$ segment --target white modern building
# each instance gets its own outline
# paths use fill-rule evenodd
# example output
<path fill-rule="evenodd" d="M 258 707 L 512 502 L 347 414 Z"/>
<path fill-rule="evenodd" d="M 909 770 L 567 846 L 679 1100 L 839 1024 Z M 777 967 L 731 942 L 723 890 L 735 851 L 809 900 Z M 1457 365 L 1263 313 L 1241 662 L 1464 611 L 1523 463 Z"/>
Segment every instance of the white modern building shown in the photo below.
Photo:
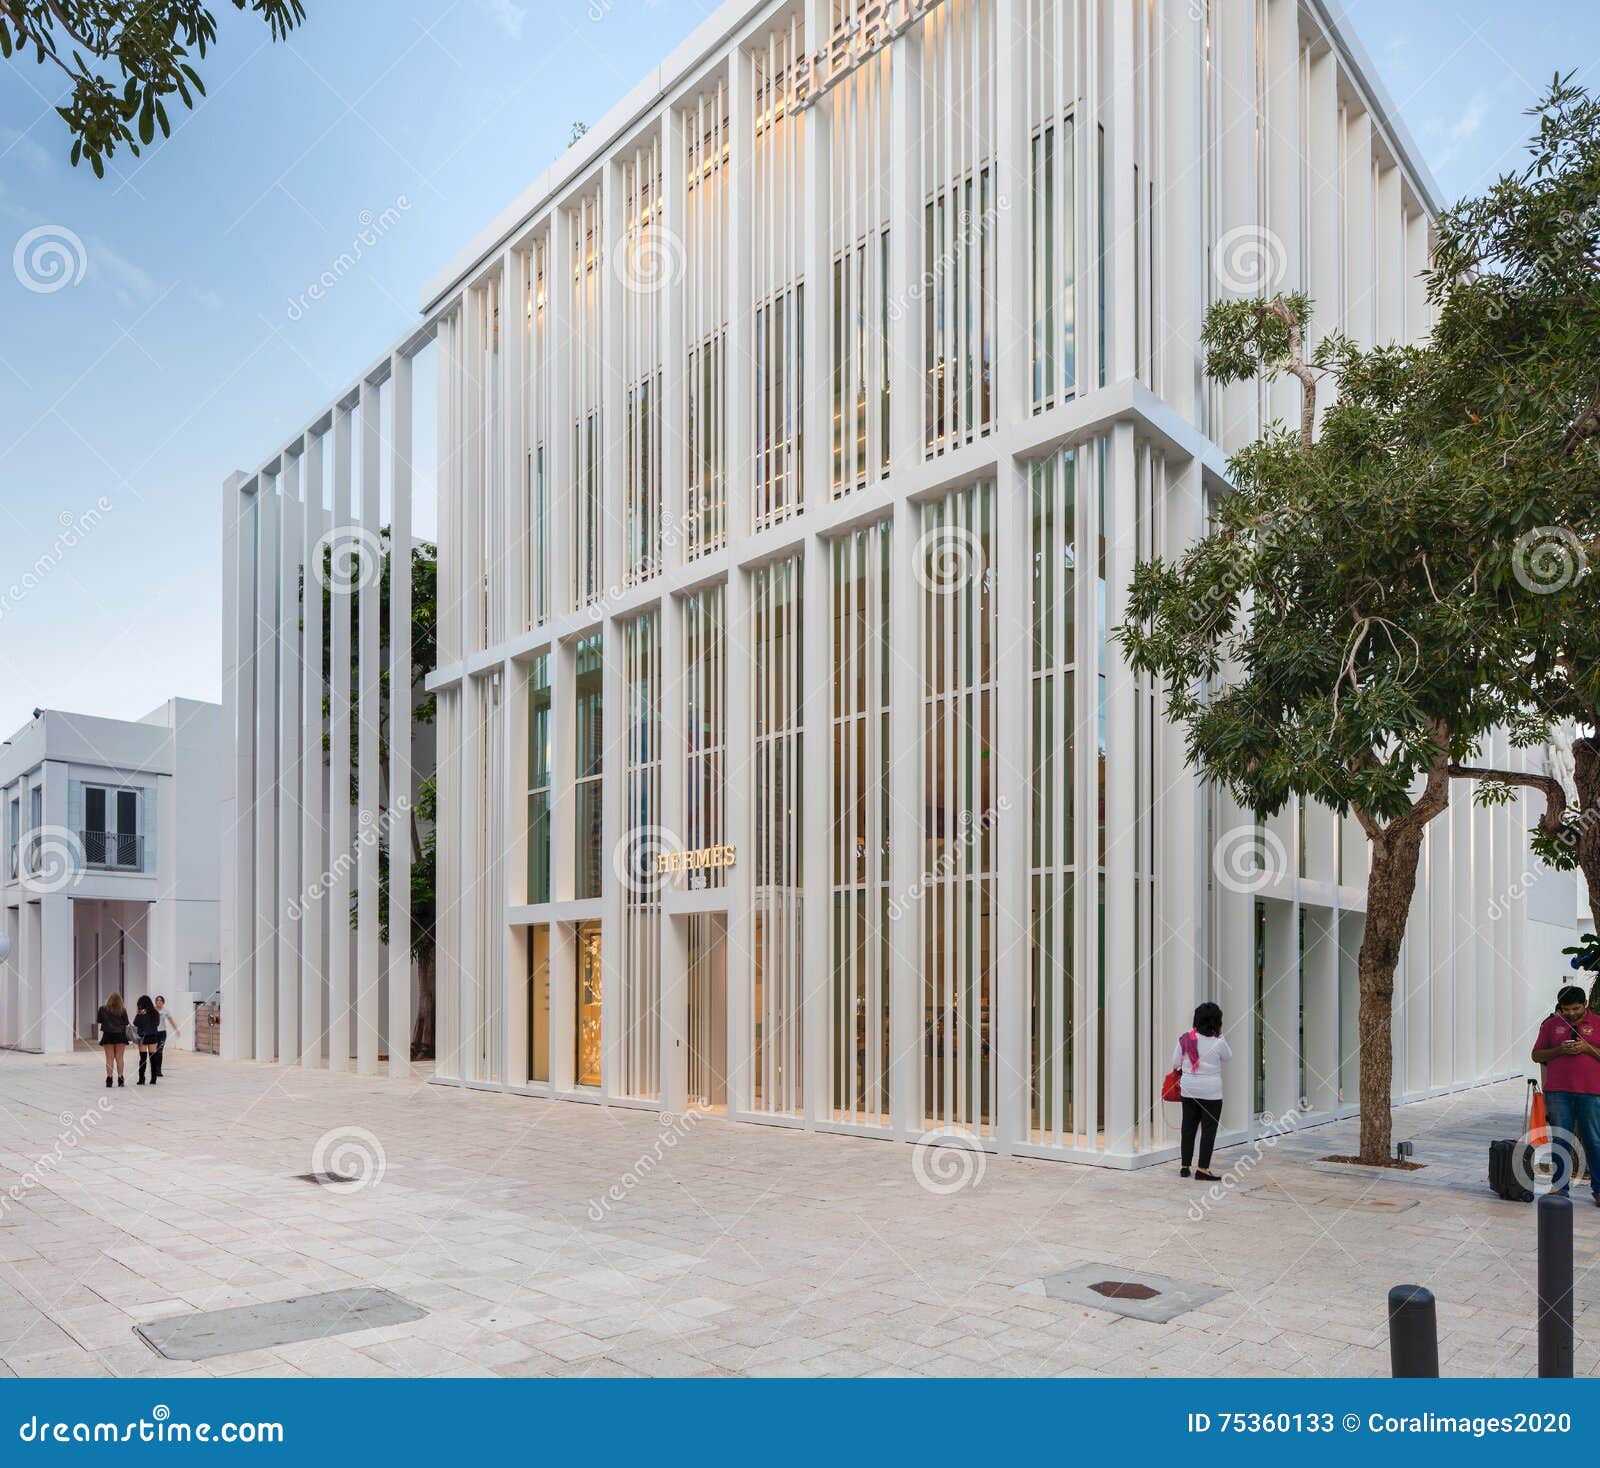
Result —
<path fill-rule="evenodd" d="M 162 993 L 179 1012 L 217 988 L 220 956 L 218 852 L 223 736 L 219 705 L 176 698 L 132 722 L 43 709 L 0 746 L 0 812 L 4 841 L 0 867 L 0 914 L 10 953 L 0 965 L 0 1045 L 44 1053 L 66 1052 L 97 1039 L 95 1016 L 106 995 L 119 991 L 130 1004 L 140 993 Z M 184 1024 L 178 1044 L 192 1045 L 192 1028 Z"/>
<path fill-rule="evenodd" d="M 1156 689 L 1129 672 L 1109 642 L 1136 558 L 1183 548 L 1227 489 L 1226 457 L 1270 418 L 1294 415 L 1293 386 L 1219 388 L 1202 378 L 1199 328 L 1214 299 L 1304 288 L 1318 301 L 1316 326 L 1369 342 L 1421 338 L 1434 186 L 1346 22 L 1327 0 L 729 0 L 426 287 L 420 325 L 262 465 L 227 482 L 227 690 L 234 820 L 223 1002 L 277 1014 L 234 1053 L 320 1064 L 359 1031 L 358 1065 L 403 1070 L 409 977 L 379 953 L 377 844 L 351 838 L 398 816 L 413 772 L 392 718 L 389 785 L 380 777 L 378 602 L 370 585 L 332 600 L 336 649 L 358 610 L 357 670 L 335 655 L 333 803 L 299 752 L 322 744 L 321 598 L 302 621 L 296 590 L 323 537 L 410 541 L 415 385 L 425 379 L 437 441 L 439 905 L 437 1081 L 582 1102 L 723 1112 L 733 1120 L 910 1140 L 930 1133 L 1005 1152 L 1129 1166 L 1171 1154 L 1159 1080 L 1196 1000 L 1218 998 L 1234 1043 L 1224 1132 L 1354 1110 L 1356 983 L 1366 852 L 1360 828 L 1312 805 L 1261 826 L 1198 784 Z M 1417 1098 L 1520 1071 L 1526 1050 L 1525 910 L 1507 895 L 1526 866 L 1524 811 L 1474 809 L 1464 792 L 1432 831 L 1396 1005 L 1396 1097 Z M 314 868 L 353 854 L 356 953 L 277 915 Z M 355 797 L 347 802 L 350 719 L 359 727 Z M 397 578 L 389 614 L 408 626 L 410 589 Z"/>

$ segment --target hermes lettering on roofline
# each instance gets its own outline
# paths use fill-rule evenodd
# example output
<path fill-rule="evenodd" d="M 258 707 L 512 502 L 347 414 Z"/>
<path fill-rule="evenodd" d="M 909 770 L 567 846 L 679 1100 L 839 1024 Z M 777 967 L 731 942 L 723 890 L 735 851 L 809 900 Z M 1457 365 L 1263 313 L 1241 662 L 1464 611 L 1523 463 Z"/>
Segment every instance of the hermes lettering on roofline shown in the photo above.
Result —
<path fill-rule="evenodd" d="M 868 0 L 854 15 L 834 28 L 825 49 L 798 58 L 792 71 L 791 96 L 794 107 L 802 111 L 812 106 L 829 90 L 938 5 L 942 0 Z"/>

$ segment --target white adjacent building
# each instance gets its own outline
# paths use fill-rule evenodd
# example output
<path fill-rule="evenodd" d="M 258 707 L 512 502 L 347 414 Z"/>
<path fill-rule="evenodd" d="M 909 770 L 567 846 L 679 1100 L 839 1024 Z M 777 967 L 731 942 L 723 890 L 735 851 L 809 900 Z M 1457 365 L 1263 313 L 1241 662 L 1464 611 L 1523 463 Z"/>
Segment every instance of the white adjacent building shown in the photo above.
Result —
<path fill-rule="evenodd" d="M 43 709 L 0 746 L 0 819 L 4 842 L 0 865 L 0 914 L 10 953 L 0 965 L 0 1046 L 54 1054 L 97 1040 L 95 1017 L 106 995 L 120 991 L 131 1010 L 137 995 L 163 993 L 179 1014 L 217 989 L 220 957 L 218 851 L 223 735 L 219 705 L 176 698 L 132 722 Z M 192 1045 L 192 1026 L 181 1019 L 183 1045 Z"/>
<path fill-rule="evenodd" d="M 225 683 L 236 838 L 226 879 L 225 1011 L 253 1004 L 258 1023 L 233 1053 L 314 1063 L 355 1053 L 357 1068 L 404 1071 L 410 976 L 378 948 L 376 830 L 412 790 L 407 749 L 380 778 L 378 600 L 369 584 L 332 597 L 333 647 L 349 650 L 354 602 L 364 642 L 324 686 L 321 617 L 296 592 L 324 537 L 410 542 L 414 385 L 426 383 L 437 453 L 439 902 L 437 1081 L 528 1095 L 649 1108 L 711 1107 L 732 1119 L 1127 1166 L 1169 1155 L 1175 1135 L 1158 1097 L 1174 1038 L 1201 997 L 1220 1000 L 1233 1046 L 1224 1134 L 1354 1110 L 1356 982 L 1367 850 L 1359 827 L 1313 805 L 1260 825 L 1199 785 L 1153 686 L 1128 671 L 1110 641 L 1137 558 L 1182 550 L 1227 488 L 1227 454 L 1296 408 L 1293 385 L 1216 387 L 1201 374 L 1200 322 L 1217 298 L 1302 288 L 1317 300 L 1316 328 L 1371 342 L 1422 338 L 1434 185 L 1337 6 L 1322 0 L 728 0 L 425 288 L 421 323 L 258 469 L 228 480 Z M 1464 790 L 1431 833 L 1395 1007 L 1396 1098 L 1423 1097 L 1520 1071 L 1528 1047 L 1524 811 L 1475 809 Z M 292 900 L 311 872 L 344 861 L 359 920 L 353 952 Z M 352 799 L 348 721 L 333 730 L 332 801 L 322 800 L 323 695 L 359 730 Z M 395 584 L 389 614 L 408 626 L 409 588 Z"/>

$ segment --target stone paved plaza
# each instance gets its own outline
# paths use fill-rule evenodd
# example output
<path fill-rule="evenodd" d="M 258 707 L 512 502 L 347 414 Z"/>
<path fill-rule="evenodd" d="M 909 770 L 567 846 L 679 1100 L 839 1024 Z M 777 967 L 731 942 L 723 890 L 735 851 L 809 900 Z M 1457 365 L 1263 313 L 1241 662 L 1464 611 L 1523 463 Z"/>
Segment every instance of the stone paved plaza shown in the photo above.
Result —
<path fill-rule="evenodd" d="M 104 1092 L 98 1053 L 51 1059 L 0 1051 L 0 1370 L 25 1375 L 1258 1375 L 1387 1374 L 1384 1298 L 1390 1283 L 1421 1281 L 1439 1296 L 1443 1370 L 1460 1376 L 1533 1373 L 1534 1212 L 1490 1198 L 1481 1185 L 1487 1139 L 1520 1127 L 1521 1087 L 1514 1082 L 1404 1108 L 1395 1125 L 1431 1166 L 1400 1181 L 1317 1163 L 1354 1147 L 1353 1123 L 1323 1127 L 1217 1157 L 1237 1185 L 1210 1201 L 1169 1167 L 1127 1173 L 1041 1161 L 943 1156 L 902 1145 L 611 1109 L 173 1055 L 161 1087 Z M 164 1360 L 134 1334 L 142 1320 L 362 1286 L 383 1286 L 428 1312 L 410 1323 L 189 1363 Z M 1222 1293 L 1165 1324 L 1124 1317 L 1019 1287 L 1085 1264 L 1172 1278 Z M 1578 1375 L 1600 1372 L 1600 1209 L 1576 1208 Z M 304 1178 L 317 1170 L 356 1179 L 334 1188 Z"/>

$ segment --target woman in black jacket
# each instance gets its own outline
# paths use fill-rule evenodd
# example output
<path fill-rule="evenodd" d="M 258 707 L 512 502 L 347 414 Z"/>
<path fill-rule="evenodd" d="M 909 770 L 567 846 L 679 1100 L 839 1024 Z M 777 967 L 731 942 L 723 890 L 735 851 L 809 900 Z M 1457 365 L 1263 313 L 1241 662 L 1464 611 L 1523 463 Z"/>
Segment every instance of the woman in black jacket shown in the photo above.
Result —
<path fill-rule="evenodd" d="M 160 1017 L 148 995 L 141 995 L 137 1001 L 133 1024 L 137 1032 L 139 1051 L 139 1066 L 138 1085 L 146 1084 L 147 1064 L 151 1070 L 150 1083 L 155 1084 L 159 1074 L 154 1063 L 158 1045 L 157 1034 L 161 1027 Z"/>
<path fill-rule="evenodd" d="M 125 1085 L 124 1054 L 128 1040 L 129 1016 L 119 993 L 113 992 L 99 1009 L 97 1015 L 101 1043 L 105 1057 L 106 1075 L 105 1084 L 108 1089 L 113 1085 L 113 1071 L 118 1085 Z"/>

